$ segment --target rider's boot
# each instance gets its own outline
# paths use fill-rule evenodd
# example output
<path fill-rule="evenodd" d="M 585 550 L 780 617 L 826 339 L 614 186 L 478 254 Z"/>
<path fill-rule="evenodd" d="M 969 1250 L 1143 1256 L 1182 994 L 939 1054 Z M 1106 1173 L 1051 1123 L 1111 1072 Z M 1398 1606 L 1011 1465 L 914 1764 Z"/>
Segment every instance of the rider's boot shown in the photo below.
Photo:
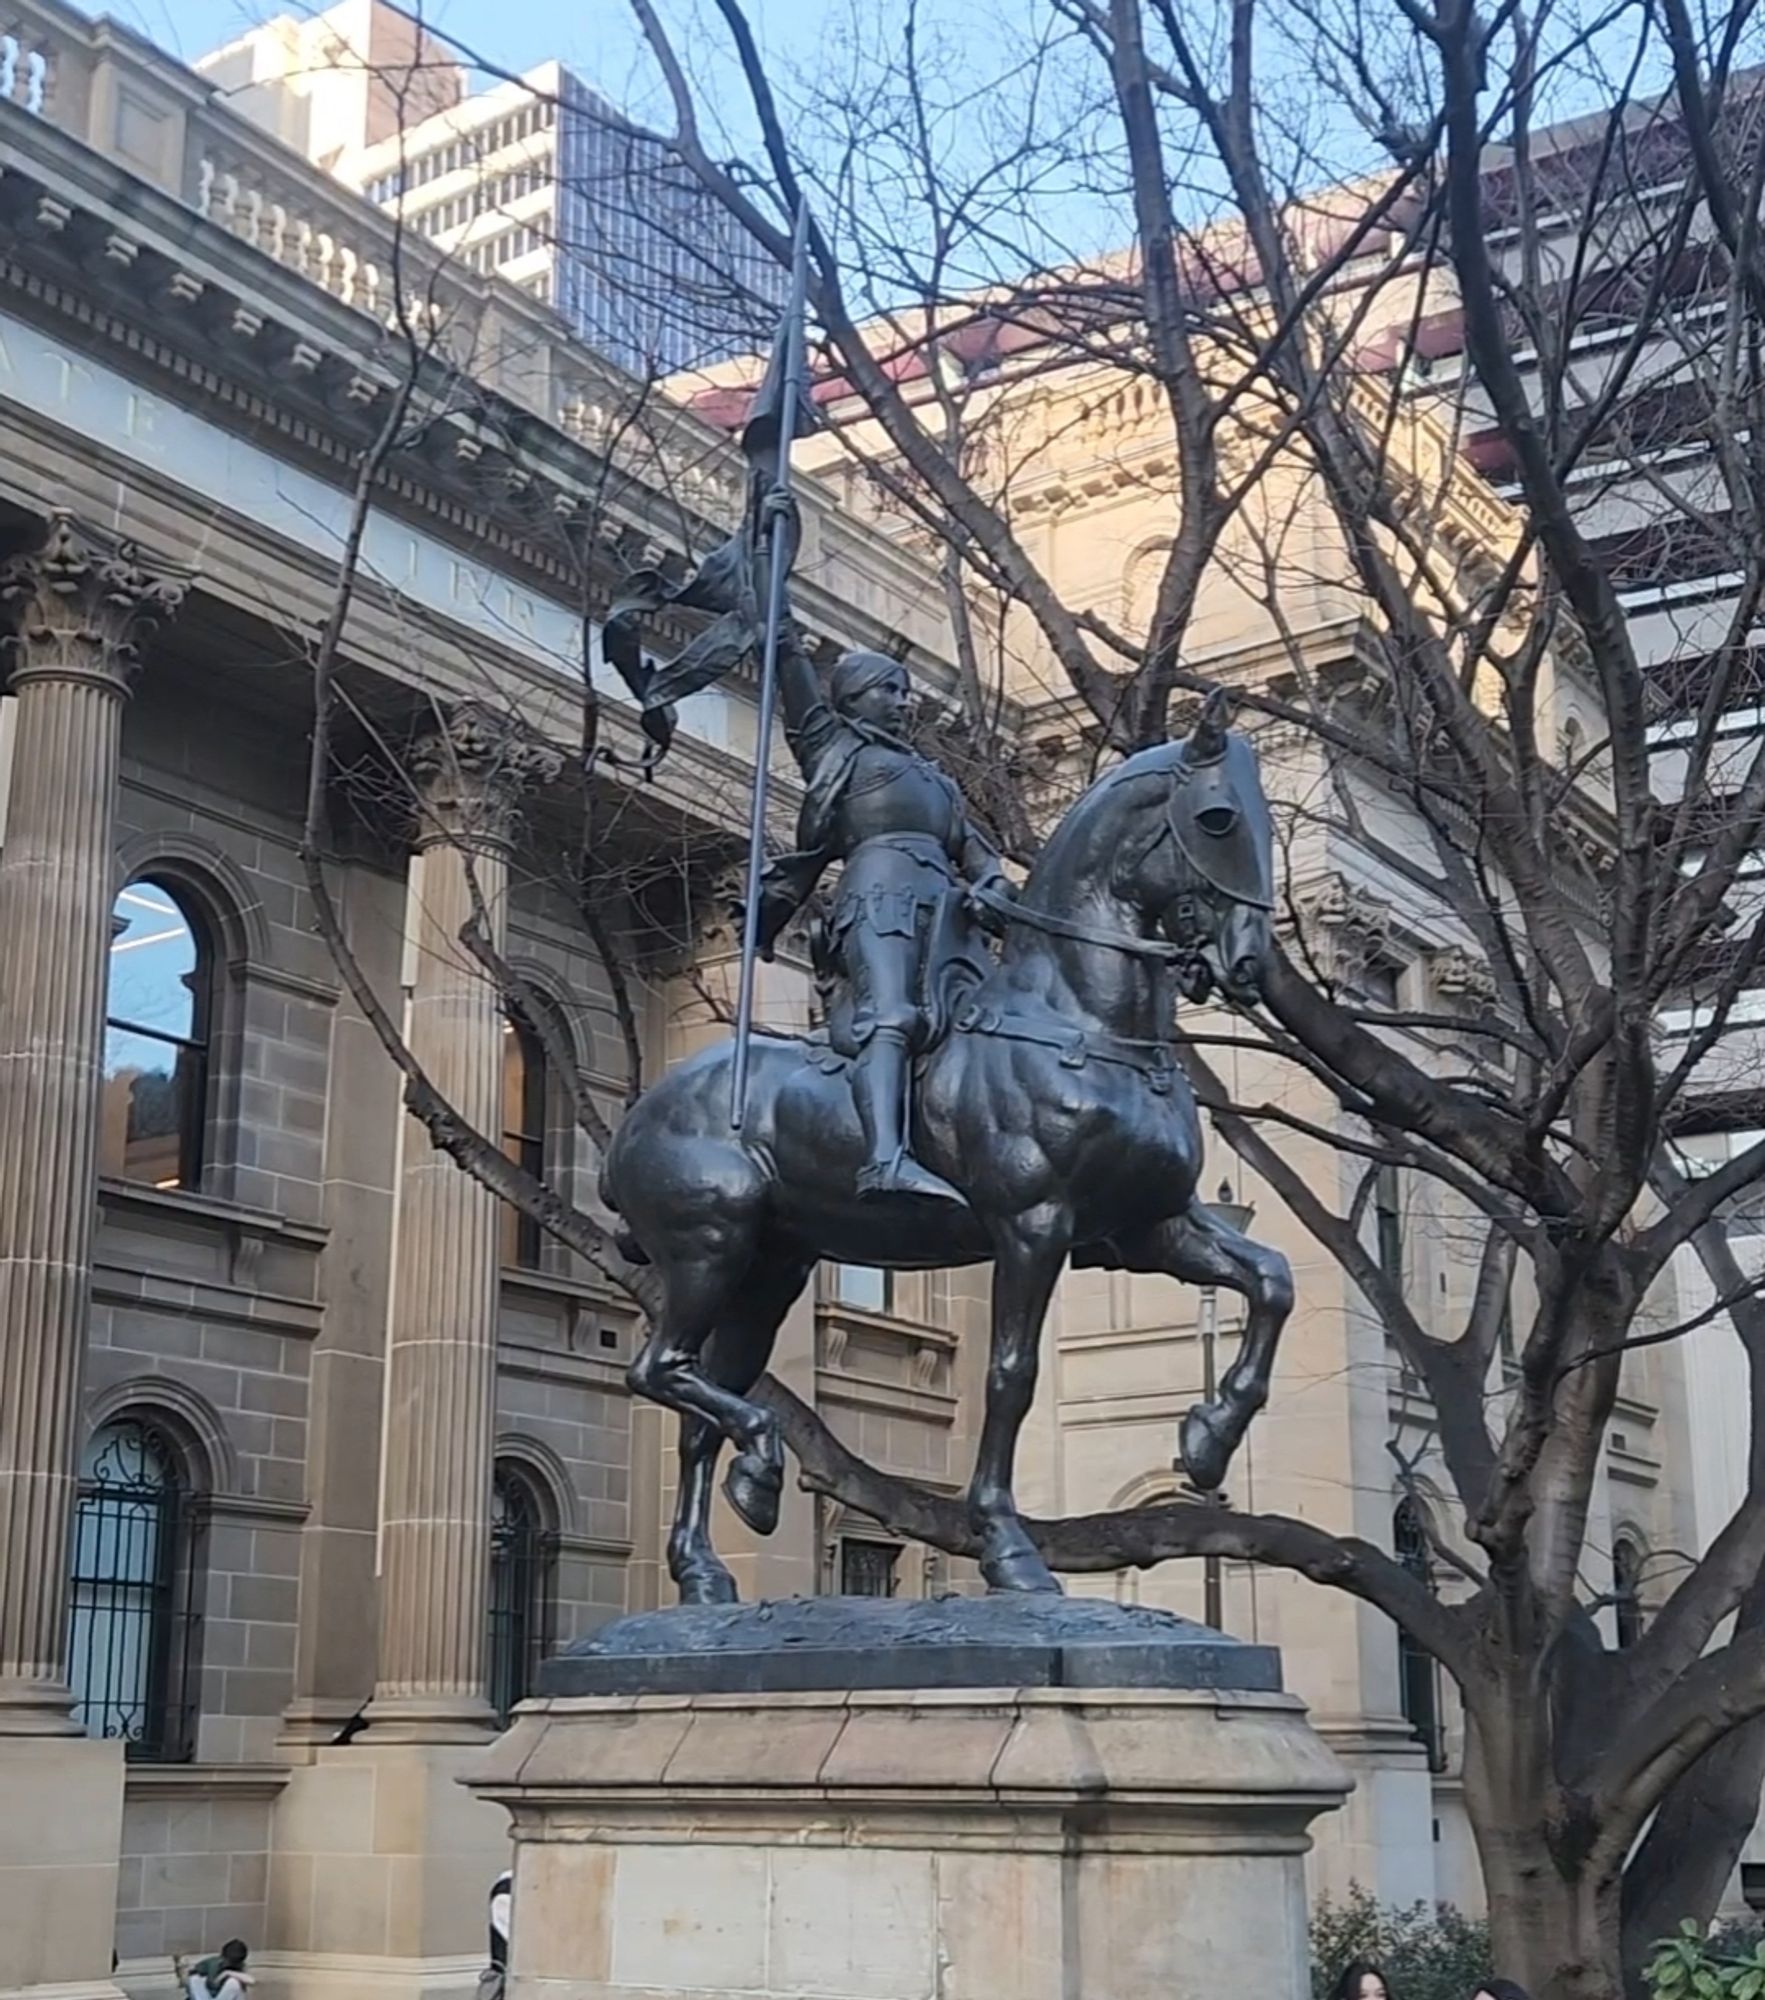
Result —
<path fill-rule="evenodd" d="M 870 1156 L 856 1179 L 859 1195 L 910 1195 L 965 1206 L 964 1198 L 954 1187 L 915 1161 L 905 1148 L 903 1132 L 909 1053 L 906 1037 L 892 1029 L 876 1029 L 855 1063 L 852 1082 Z"/>

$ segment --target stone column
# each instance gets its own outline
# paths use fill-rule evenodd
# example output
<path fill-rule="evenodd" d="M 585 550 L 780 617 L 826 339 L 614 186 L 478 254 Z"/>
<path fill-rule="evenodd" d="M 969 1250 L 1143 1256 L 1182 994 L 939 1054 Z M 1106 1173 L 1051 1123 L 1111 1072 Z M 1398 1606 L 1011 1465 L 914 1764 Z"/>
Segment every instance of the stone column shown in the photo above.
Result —
<path fill-rule="evenodd" d="M 0 594 L 18 609 L 10 686 L 18 699 L 12 784 L 0 866 L 0 1735 L 78 1734 L 66 1677 L 68 1548 L 78 1463 L 78 1395 L 88 1323 L 99 1110 L 121 719 L 144 630 L 177 608 L 185 585 L 145 571 L 136 551 L 57 513 L 40 550 L 11 560 L 0 579 Z"/>
<path fill-rule="evenodd" d="M 485 1646 L 500 1255 L 499 1203 L 412 1122 L 407 1128 L 398 1194 L 397 1245 L 387 1351 L 387 1459 L 383 1481 L 378 1679 L 368 1714 L 370 1740 L 385 1743 L 469 1742 L 485 1737 L 494 1722 L 485 1694 Z M 503 1006 L 497 987 L 460 939 L 480 902 L 497 950 L 504 938 L 508 862 L 517 802 L 525 787 L 556 774 L 562 760 L 489 711 L 468 705 L 421 745 L 414 761 L 422 792 L 416 846 L 423 859 L 408 1037 L 413 1052 L 444 1097 L 477 1131 L 494 1139 L 502 1129 Z"/>

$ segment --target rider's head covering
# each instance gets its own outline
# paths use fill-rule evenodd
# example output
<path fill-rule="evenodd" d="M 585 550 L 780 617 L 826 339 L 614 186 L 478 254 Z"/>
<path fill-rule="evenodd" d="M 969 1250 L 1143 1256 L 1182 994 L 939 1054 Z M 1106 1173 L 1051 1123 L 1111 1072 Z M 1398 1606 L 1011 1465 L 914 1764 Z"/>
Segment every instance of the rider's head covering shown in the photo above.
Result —
<path fill-rule="evenodd" d="M 852 702 L 886 678 L 905 673 L 901 663 L 888 655 L 873 651 L 855 650 L 844 655 L 831 675 L 830 692 L 835 707 L 843 711 Z"/>

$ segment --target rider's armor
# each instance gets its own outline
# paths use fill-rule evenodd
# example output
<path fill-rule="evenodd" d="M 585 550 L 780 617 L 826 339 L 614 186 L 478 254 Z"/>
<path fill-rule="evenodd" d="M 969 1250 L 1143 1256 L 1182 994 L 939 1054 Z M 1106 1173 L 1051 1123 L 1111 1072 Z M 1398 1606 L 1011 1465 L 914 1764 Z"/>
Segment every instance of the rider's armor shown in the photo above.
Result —
<path fill-rule="evenodd" d="M 779 684 L 787 719 L 787 737 L 805 775 L 807 791 L 799 823 L 800 850 L 769 868 L 761 935 L 767 948 L 832 862 L 844 864 L 825 938 L 826 951 L 847 983 L 852 1007 L 846 1031 L 855 1055 L 851 1077 L 869 1153 L 858 1182 L 860 1193 L 905 1193 L 960 1201 L 954 1189 L 913 1159 L 906 1145 L 909 1063 L 930 1039 L 946 914 L 966 882 L 1008 893 L 997 855 L 972 824 L 959 789 L 941 768 L 907 742 L 850 712 L 850 705 L 900 666 L 877 653 L 849 653 L 834 672 L 829 700 L 799 645 L 788 641 L 779 652 Z"/>

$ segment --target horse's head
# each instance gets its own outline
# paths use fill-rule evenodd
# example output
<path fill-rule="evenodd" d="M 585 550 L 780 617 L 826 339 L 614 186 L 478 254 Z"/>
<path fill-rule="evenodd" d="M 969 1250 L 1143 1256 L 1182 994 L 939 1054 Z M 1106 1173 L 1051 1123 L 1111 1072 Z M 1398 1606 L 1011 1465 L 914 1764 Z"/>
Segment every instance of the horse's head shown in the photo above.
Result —
<path fill-rule="evenodd" d="M 1217 688 L 1208 698 L 1192 736 L 1146 755 L 1157 759 L 1170 780 L 1162 804 L 1164 824 L 1148 847 L 1127 861 L 1133 879 L 1126 886 L 1138 905 L 1156 920 L 1166 937 L 1192 954 L 1179 965 L 1179 979 L 1187 998 L 1203 1001 L 1216 986 L 1230 999 L 1246 1004 L 1257 1002 L 1272 937 L 1273 843 L 1269 811 L 1251 744 L 1227 727 L 1227 697 Z"/>

